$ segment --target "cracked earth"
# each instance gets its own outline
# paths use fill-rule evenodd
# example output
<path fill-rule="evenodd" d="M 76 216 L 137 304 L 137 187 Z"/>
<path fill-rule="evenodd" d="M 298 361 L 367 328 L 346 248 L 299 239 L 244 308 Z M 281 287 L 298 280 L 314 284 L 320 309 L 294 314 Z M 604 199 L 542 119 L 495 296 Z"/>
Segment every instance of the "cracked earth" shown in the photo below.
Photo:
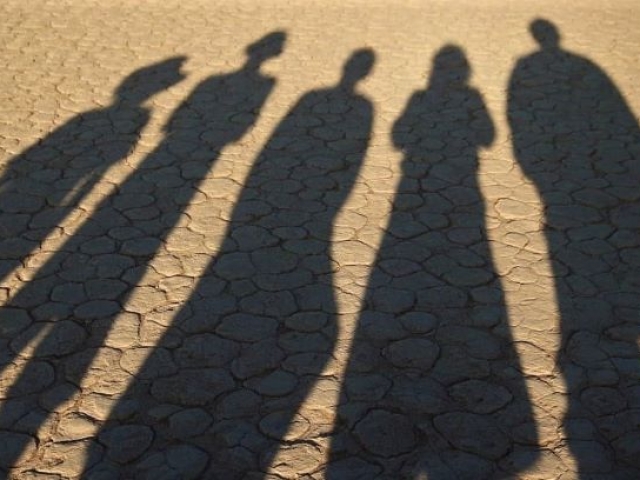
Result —
<path fill-rule="evenodd" d="M 640 478 L 640 35 L 636 2 L 469 2 L 295 1 L 183 2 L 5 1 L 0 7 L 0 409 L 0 477 L 15 479 L 232 479 L 275 480 L 427 479 L 628 480 Z"/>

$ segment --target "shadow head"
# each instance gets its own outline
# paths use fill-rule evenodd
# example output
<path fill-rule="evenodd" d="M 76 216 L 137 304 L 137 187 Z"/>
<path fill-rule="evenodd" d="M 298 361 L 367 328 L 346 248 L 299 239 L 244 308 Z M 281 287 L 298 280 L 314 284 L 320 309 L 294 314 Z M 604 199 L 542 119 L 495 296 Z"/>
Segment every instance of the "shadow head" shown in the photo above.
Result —
<path fill-rule="evenodd" d="M 126 77 L 116 90 L 115 94 L 118 100 L 136 104 L 140 104 L 153 95 L 178 83 L 185 78 L 184 74 L 179 70 L 187 59 L 185 56 L 176 56 L 154 64 L 138 69 Z"/>
<path fill-rule="evenodd" d="M 251 63 L 259 64 L 271 58 L 279 56 L 283 51 L 286 39 L 286 33 L 282 31 L 274 31 L 246 47 L 246 51 Z"/>
<path fill-rule="evenodd" d="M 449 44 L 440 49 L 433 58 L 433 67 L 431 75 L 431 83 L 444 82 L 448 84 L 466 84 L 470 78 L 471 72 L 471 67 L 462 48 L 456 45 Z"/>
<path fill-rule="evenodd" d="M 529 29 L 532 35 L 542 49 L 556 49 L 559 47 L 560 39 L 560 34 L 556 26 L 550 21 L 543 19 L 535 19 L 530 25 Z"/>
<path fill-rule="evenodd" d="M 354 52 L 344 65 L 341 84 L 346 87 L 349 88 L 353 87 L 357 82 L 369 75 L 375 62 L 375 54 L 372 49 L 364 48 Z"/>

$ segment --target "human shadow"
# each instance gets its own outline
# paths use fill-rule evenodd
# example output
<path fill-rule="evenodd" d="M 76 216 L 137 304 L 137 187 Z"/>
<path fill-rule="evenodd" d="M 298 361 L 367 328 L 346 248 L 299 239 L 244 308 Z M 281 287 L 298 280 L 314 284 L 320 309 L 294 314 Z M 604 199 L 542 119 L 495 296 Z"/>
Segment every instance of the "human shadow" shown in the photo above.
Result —
<path fill-rule="evenodd" d="M 610 78 L 594 62 L 561 48 L 559 31 L 550 21 L 538 19 L 529 28 L 540 49 L 518 61 L 509 83 L 508 114 L 516 157 L 525 173 L 537 187 L 545 207 L 544 228 L 550 254 L 559 309 L 562 339 L 557 359 L 568 393 L 568 410 L 563 420 L 564 431 L 582 479 L 628 479 L 640 477 L 640 354 L 637 343 L 640 333 L 640 131 L 636 119 Z"/>
<path fill-rule="evenodd" d="M 214 257 L 185 306 L 177 315 L 98 436 L 98 441 L 106 450 L 106 460 L 88 472 L 88 477 L 105 472 L 122 472 L 135 478 L 147 468 L 149 477 L 171 475 L 192 478 L 258 479 L 264 476 L 305 398 L 328 362 L 335 346 L 337 306 L 334 291 L 331 243 L 334 219 L 353 187 L 364 158 L 371 131 L 373 111 L 371 103 L 355 88 L 373 67 L 374 55 L 369 49 L 355 52 L 345 65 L 342 78 L 336 86 L 306 93 L 282 120 L 254 164 L 234 210 L 219 254 Z M 132 433 L 145 439 L 125 461 L 118 461 L 116 440 Z M 305 421 L 298 418 L 296 430 Z"/>
<path fill-rule="evenodd" d="M 81 113 L 25 151 L 10 159 L 0 179 L 0 281 L 21 264 L 64 219 L 77 208 L 82 200 L 101 178 L 107 169 L 123 158 L 133 149 L 141 131 L 149 119 L 149 109 L 142 105 L 146 99 L 183 79 L 178 70 L 186 58 L 176 57 L 139 69 L 127 77 L 116 90 L 113 103 L 109 106 Z"/>
<path fill-rule="evenodd" d="M 259 71 L 263 62 L 281 53 L 285 38 L 283 32 L 273 32 L 247 48 L 248 59 L 243 67 L 234 72 L 210 77 L 201 82 L 173 114 L 166 127 L 164 139 L 121 184 L 116 191 L 98 205 L 96 211 L 38 272 L 35 278 L 0 311 L 0 324 L 18 318 L 23 323 L 9 344 L 11 350 L 2 359 L 5 368 L 14 368 L 13 360 L 36 336 L 41 338 L 29 361 L 5 395 L 5 401 L 0 412 L 3 445 L 11 445 L 10 450 L 0 455 L 2 469 L 11 468 L 31 439 L 53 411 L 76 392 L 118 315 L 145 273 L 150 260 L 159 250 L 189 204 L 222 148 L 239 139 L 252 127 L 263 104 L 275 85 L 275 80 Z"/>
<path fill-rule="evenodd" d="M 507 478 L 536 458 L 537 434 L 527 393 L 509 327 L 501 283 L 493 264 L 487 238 L 484 205 L 478 183 L 478 150 L 494 141 L 494 127 L 480 93 L 469 85 L 470 67 L 462 49 L 449 44 L 436 53 L 428 87 L 413 94 L 406 109 L 393 128 L 393 143 L 404 152 L 403 172 L 384 237 L 369 280 L 346 371 L 331 449 L 326 479 L 421 478 L 425 474 L 431 480 Z"/>

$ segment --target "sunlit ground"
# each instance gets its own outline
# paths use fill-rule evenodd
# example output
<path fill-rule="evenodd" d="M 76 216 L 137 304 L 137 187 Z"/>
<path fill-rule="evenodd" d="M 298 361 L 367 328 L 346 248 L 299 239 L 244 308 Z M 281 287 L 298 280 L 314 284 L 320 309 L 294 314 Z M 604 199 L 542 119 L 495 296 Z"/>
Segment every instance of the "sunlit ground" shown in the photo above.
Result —
<path fill-rule="evenodd" d="M 38 441 L 23 453 L 14 477 L 30 470 L 70 477 L 79 475 L 83 467 L 83 440 L 99 432 L 100 422 L 84 422 L 78 435 L 78 412 L 86 412 L 82 397 L 93 391 L 112 398 L 114 404 L 152 349 L 139 349 L 124 362 L 114 360 L 112 347 L 124 351 L 142 346 L 152 347 L 169 323 L 166 319 L 151 333 L 131 327 L 130 313 L 157 318 L 178 310 L 224 239 L 226 225 L 255 159 L 284 116 L 307 91 L 336 85 L 345 62 L 357 49 L 370 48 L 376 54 L 372 72 L 356 87 L 373 105 L 373 131 L 358 179 L 335 223 L 331 248 L 337 265 L 334 284 L 338 307 L 338 339 L 333 356 L 298 414 L 315 424 L 329 426 L 292 435 L 273 461 L 272 471 L 287 479 L 310 473 L 321 479 L 339 393 L 367 283 L 402 174 L 402 154 L 392 144 L 391 133 L 414 91 L 427 88 L 434 55 L 447 44 L 461 47 L 472 71 L 469 83 L 481 93 L 496 131 L 492 143 L 479 151 L 478 181 L 485 204 L 490 249 L 505 292 L 509 320 L 538 428 L 540 456 L 518 478 L 579 478 L 561 423 L 567 405 L 564 381 L 554 360 L 560 341 L 560 321 L 543 222 L 543 208 L 534 184 L 525 177 L 514 156 L 507 116 L 507 86 L 517 60 L 537 49 L 528 27 L 538 17 L 554 23 L 561 35 L 563 48 L 590 60 L 611 77 L 637 121 L 640 110 L 640 29 L 640 5 L 633 1 L 529 2 L 501 1 L 293 1 L 183 2 L 170 0 L 139 2 L 116 1 L 50 2 L 5 0 L 0 7 L 0 167 L 79 113 L 111 104 L 113 92 L 126 75 L 141 67 L 178 55 L 188 57 L 182 69 L 186 79 L 148 99 L 151 116 L 131 154 L 109 168 L 80 204 L 0 286 L 0 301 L 9 304 L 93 211 L 165 136 L 161 128 L 181 101 L 206 77 L 239 69 L 245 60 L 245 47 L 272 31 L 285 31 L 288 39 L 281 55 L 262 66 L 277 81 L 253 128 L 236 142 L 225 147 L 195 196 L 135 289 L 104 342 L 107 347 L 96 356 L 78 391 L 55 409 L 58 414 L 39 426 Z M 0 391 L 7 392 L 46 333 L 44 329 L 23 348 L 13 365 L 2 372 Z M 180 263 L 183 272 L 171 281 L 174 262 Z"/>

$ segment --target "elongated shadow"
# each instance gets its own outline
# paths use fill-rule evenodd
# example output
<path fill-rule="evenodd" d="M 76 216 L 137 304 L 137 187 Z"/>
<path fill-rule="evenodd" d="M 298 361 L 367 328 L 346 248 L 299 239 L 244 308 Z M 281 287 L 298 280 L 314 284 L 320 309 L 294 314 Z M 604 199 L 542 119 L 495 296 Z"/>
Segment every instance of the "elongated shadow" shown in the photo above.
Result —
<path fill-rule="evenodd" d="M 515 154 L 526 175 L 535 183 L 545 206 L 545 232 L 552 264 L 561 319 L 562 342 L 557 358 L 568 392 L 569 407 L 564 419 L 564 431 L 582 479 L 627 479 L 640 477 L 640 355 L 637 342 L 640 334 L 640 133 L 637 121 L 610 78 L 594 62 L 562 49 L 558 29 L 547 20 L 536 20 L 531 25 L 531 33 L 540 46 L 539 50 L 519 60 L 511 77 L 509 88 L 508 117 L 513 136 Z"/>
<path fill-rule="evenodd" d="M 98 206 L 97 211 L 39 272 L 36 277 L 0 312 L 0 323 L 17 318 L 25 323 L 10 343 L 10 359 L 4 359 L 9 368 L 15 368 L 10 363 L 30 340 L 43 336 L 30 361 L 6 394 L 0 417 L 3 444 L 12 447 L 0 457 L 2 468 L 11 468 L 24 448 L 29 445 L 30 438 L 54 410 L 71 396 L 80 384 L 117 316 L 146 271 L 148 262 L 159 250 L 179 219 L 224 146 L 239 139 L 254 123 L 261 107 L 275 84 L 275 80 L 260 73 L 260 67 L 264 61 L 281 53 L 285 36 L 278 31 L 265 37 L 249 47 L 247 64 L 235 72 L 213 76 L 200 83 L 172 116 L 165 130 L 165 139 L 117 189 Z"/>
<path fill-rule="evenodd" d="M 30 148 L 10 160 L 0 180 L 0 282 L 13 270 L 22 264 L 25 260 L 40 244 L 79 204 L 100 179 L 108 168 L 123 158 L 133 149 L 141 131 L 149 119 L 149 110 L 141 105 L 149 97 L 181 80 L 178 68 L 185 58 L 177 57 L 138 70 L 129 75 L 116 90 L 114 102 L 108 107 L 81 113 Z"/>
<path fill-rule="evenodd" d="M 373 52 L 366 50 L 355 53 L 346 64 L 341 82 L 333 88 L 313 91 L 303 96 L 282 121 L 258 157 L 235 208 L 219 255 L 211 262 L 190 299 L 177 316 L 98 436 L 98 440 L 106 449 L 106 460 L 88 472 L 88 476 L 121 472 L 136 478 L 147 467 L 149 475 L 228 479 L 263 478 L 289 428 L 301 429 L 307 420 L 294 417 L 331 356 L 335 344 L 337 307 L 334 294 L 331 240 L 335 217 L 352 189 L 363 160 L 370 135 L 373 111 L 370 102 L 356 91 L 356 84 L 368 74 L 373 64 Z M 139 440 L 126 458 L 118 458 L 119 440 L 134 435 Z"/>
<path fill-rule="evenodd" d="M 478 149 L 491 144 L 495 130 L 480 93 L 469 85 L 470 68 L 462 49 L 449 44 L 436 53 L 428 88 L 413 94 L 406 109 L 393 128 L 393 141 L 406 154 L 402 164 L 403 177 L 397 191 L 388 225 L 370 277 L 345 376 L 326 479 L 412 478 L 447 479 L 459 478 L 490 479 L 510 477 L 535 459 L 537 436 L 530 405 L 509 329 L 501 284 L 494 267 L 487 241 L 484 206 L 478 184 Z"/>

